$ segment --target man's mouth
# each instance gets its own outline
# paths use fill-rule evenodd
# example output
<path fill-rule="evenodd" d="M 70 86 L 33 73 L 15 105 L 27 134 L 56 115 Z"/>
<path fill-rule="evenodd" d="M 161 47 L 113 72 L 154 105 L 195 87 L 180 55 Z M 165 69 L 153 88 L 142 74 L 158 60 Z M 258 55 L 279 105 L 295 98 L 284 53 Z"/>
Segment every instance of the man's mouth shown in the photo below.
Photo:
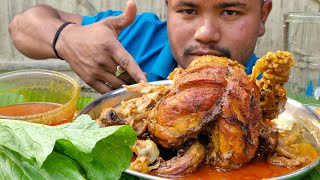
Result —
<path fill-rule="evenodd" d="M 222 57 L 226 57 L 230 59 L 231 58 L 231 54 L 229 50 L 224 48 L 215 47 L 211 47 L 211 46 L 208 48 L 202 48 L 198 46 L 191 46 L 187 48 L 186 48 L 184 52 L 184 56 L 195 56 L 212 55 Z"/>
<path fill-rule="evenodd" d="M 221 53 L 221 52 L 209 50 L 195 50 L 189 53 L 191 54 L 189 55 L 194 56 L 198 56 L 209 55 L 220 56 L 220 57 L 225 55 Z"/>

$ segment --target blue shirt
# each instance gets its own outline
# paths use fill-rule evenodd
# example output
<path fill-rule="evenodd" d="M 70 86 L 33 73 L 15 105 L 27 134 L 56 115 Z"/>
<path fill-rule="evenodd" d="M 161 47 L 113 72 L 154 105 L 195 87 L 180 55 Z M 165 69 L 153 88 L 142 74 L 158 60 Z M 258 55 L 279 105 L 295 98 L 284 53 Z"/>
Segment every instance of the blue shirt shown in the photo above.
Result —
<path fill-rule="evenodd" d="M 121 31 L 118 38 L 121 43 L 124 47 L 133 57 L 139 65 L 143 71 L 147 73 L 147 78 L 149 82 L 154 81 L 167 79 L 168 76 L 173 70 L 177 65 L 171 51 L 167 32 L 166 21 L 160 21 L 156 15 L 152 13 L 141 13 L 143 14 L 137 15 L 135 21 L 130 25 Z M 109 10 L 105 12 L 100 12 L 94 16 L 84 16 L 82 23 L 83 26 L 91 24 L 99 21 L 107 17 L 120 15 L 123 11 L 115 11 Z M 253 54 L 250 58 L 245 65 L 246 69 L 245 70 L 247 74 L 251 74 L 253 66 L 258 58 Z"/>

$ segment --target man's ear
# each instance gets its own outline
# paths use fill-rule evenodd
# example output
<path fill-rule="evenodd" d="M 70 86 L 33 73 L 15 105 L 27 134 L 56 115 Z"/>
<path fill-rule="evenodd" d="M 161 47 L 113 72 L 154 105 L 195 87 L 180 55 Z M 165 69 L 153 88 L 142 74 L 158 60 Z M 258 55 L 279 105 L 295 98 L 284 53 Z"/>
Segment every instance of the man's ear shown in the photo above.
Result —
<path fill-rule="evenodd" d="M 259 36 L 262 36 L 265 32 L 265 24 L 268 17 L 272 9 L 272 0 L 265 0 L 264 3 L 261 8 L 261 16 L 260 23 L 259 32 Z"/>

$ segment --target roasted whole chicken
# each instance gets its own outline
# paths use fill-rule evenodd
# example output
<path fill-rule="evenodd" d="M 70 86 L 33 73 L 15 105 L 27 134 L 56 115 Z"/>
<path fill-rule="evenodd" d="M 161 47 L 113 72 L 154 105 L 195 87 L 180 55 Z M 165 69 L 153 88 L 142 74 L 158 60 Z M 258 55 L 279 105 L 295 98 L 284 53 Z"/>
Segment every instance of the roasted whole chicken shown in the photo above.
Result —
<path fill-rule="evenodd" d="M 194 172 L 202 163 L 206 163 L 220 170 L 226 171 L 239 168 L 253 159 L 259 153 L 270 157 L 278 148 L 278 133 L 273 129 L 270 120 L 276 117 L 283 111 L 287 100 L 284 85 L 288 80 L 290 68 L 295 64 L 289 52 L 281 51 L 270 52 L 256 62 L 251 76 L 245 74 L 244 66 L 235 61 L 223 57 L 205 56 L 194 59 L 186 69 L 176 68 L 168 77 L 173 83 L 169 86 L 162 85 L 158 86 L 146 83 L 142 83 L 124 87 L 131 91 L 143 93 L 141 97 L 122 102 L 119 106 L 105 108 L 97 121 L 102 127 L 114 125 L 129 124 L 137 131 L 140 140 L 131 148 L 137 156 L 136 160 L 131 164 L 131 169 L 145 173 L 152 171 L 160 175 L 182 175 Z M 263 78 L 256 80 L 261 73 Z"/>

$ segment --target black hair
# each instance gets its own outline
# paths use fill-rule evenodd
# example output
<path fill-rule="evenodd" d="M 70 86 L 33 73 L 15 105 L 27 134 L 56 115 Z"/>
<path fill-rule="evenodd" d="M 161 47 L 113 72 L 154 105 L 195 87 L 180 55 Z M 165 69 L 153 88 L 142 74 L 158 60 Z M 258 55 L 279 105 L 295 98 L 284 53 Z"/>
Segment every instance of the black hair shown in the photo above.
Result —
<path fill-rule="evenodd" d="M 260 1 L 262 5 L 265 1 L 266 0 L 260 0 Z M 168 4 L 168 0 L 166 0 L 166 4 Z"/>

